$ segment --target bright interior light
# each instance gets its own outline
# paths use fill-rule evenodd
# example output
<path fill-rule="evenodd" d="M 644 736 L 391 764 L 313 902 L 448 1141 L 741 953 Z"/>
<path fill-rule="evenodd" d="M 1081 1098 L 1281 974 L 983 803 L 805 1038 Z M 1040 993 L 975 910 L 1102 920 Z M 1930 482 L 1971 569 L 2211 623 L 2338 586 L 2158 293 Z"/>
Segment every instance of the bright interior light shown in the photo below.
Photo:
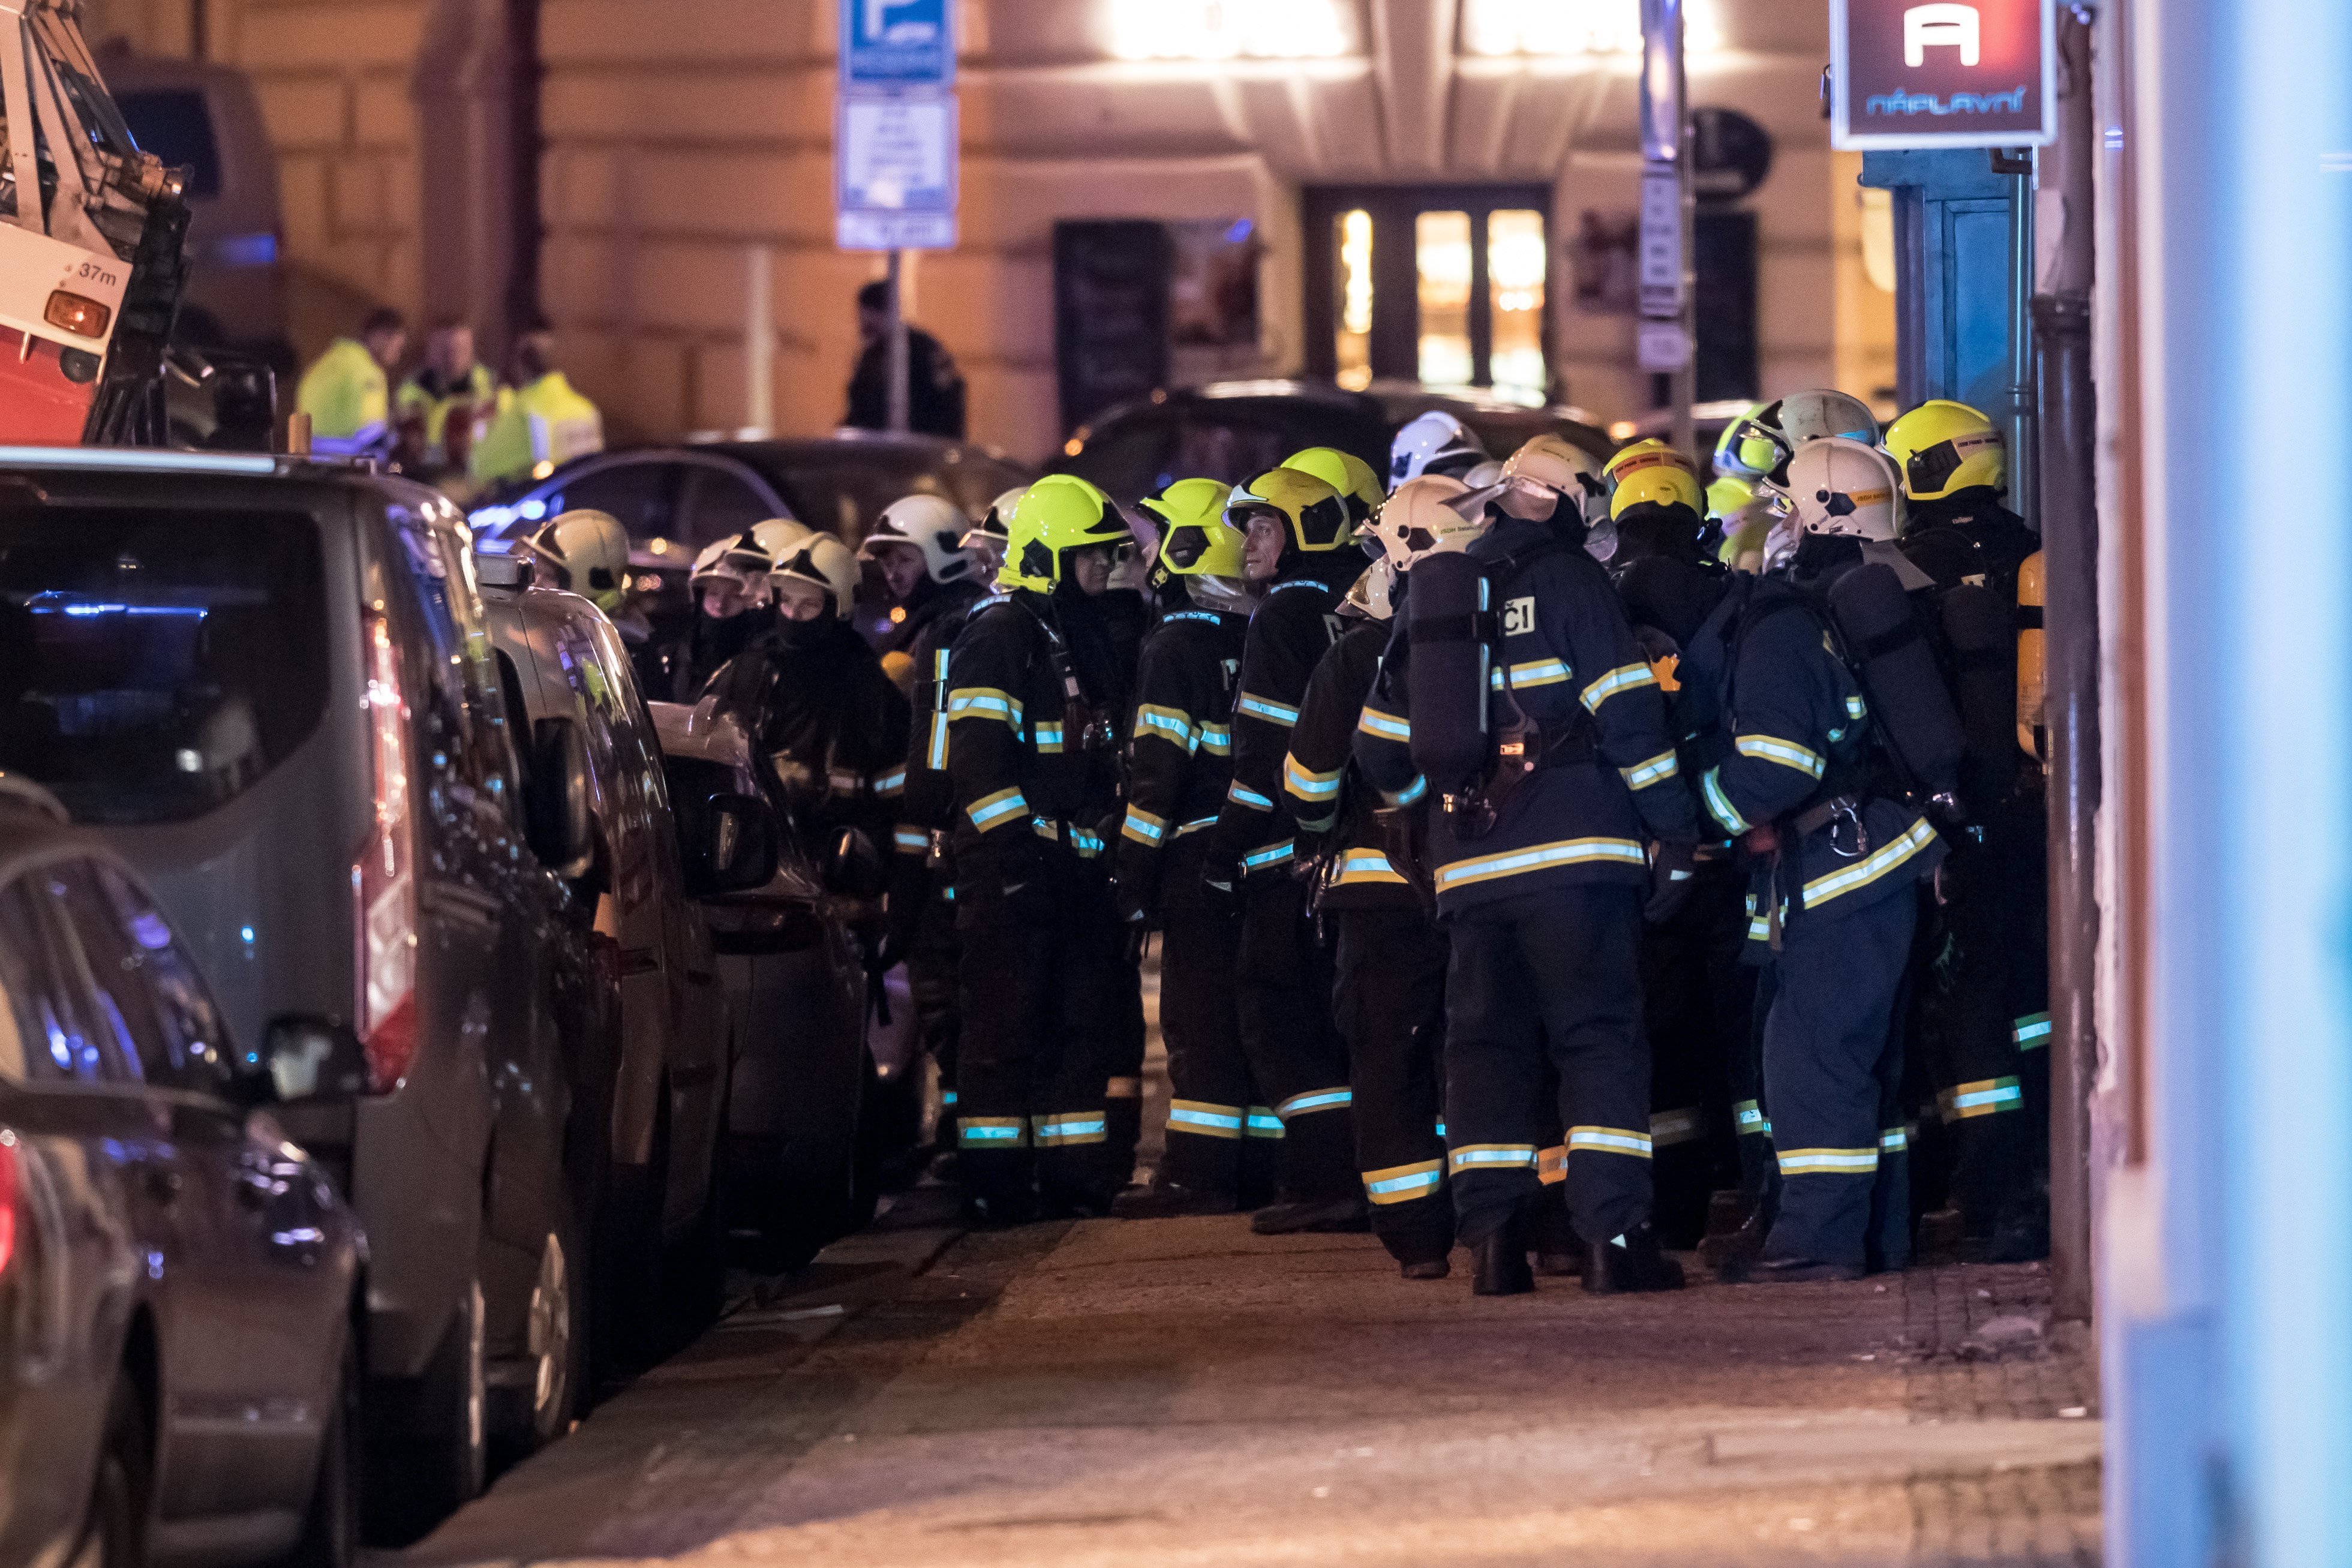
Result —
<path fill-rule="evenodd" d="M 1369 342 L 1373 315 L 1374 285 L 1371 269 L 1373 222 L 1368 210 L 1358 208 L 1345 213 L 1339 221 L 1338 258 L 1341 301 L 1340 321 L 1336 337 L 1337 381 L 1351 390 L 1362 390 L 1371 380 Z"/>
<path fill-rule="evenodd" d="M 1353 43 L 1349 14 L 1339 0 L 1108 0 L 1111 53 L 1121 59 L 1318 58 L 1347 55 Z"/>
<path fill-rule="evenodd" d="M 1490 57 L 1524 56 L 1636 55 L 1642 50 L 1641 0 L 1465 0 L 1462 27 L 1463 47 L 1467 54 Z M 1713 0 L 1685 0 L 1685 49 L 1694 54 L 1720 49 L 1723 42 Z"/>

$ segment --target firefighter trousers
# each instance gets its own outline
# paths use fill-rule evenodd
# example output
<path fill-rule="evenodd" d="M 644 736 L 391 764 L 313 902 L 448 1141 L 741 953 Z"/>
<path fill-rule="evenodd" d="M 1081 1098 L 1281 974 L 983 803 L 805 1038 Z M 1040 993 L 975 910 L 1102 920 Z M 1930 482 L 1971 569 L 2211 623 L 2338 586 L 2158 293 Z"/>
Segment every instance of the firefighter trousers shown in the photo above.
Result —
<path fill-rule="evenodd" d="M 1170 1080 L 1171 1104 L 1159 1173 L 1166 1179 L 1206 1194 L 1234 1196 L 1241 1207 L 1257 1207 L 1269 1199 L 1283 1126 L 1255 1086 L 1243 1044 L 1235 975 L 1241 942 L 1241 922 L 1232 911 L 1191 906 L 1166 912 L 1161 940 L 1160 1018 Z"/>
<path fill-rule="evenodd" d="M 1285 1199 L 1318 1202 L 1359 1194 L 1347 1049 L 1332 1017 L 1332 964 L 1307 910 L 1307 888 L 1299 879 L 1276 870 L 1253 877 L 1244 888 L 1237 990 L 1242 1034 L 1252 1075 L 1283 1126 L 1276 1186 Z"/>
<path fill-rule="evenodd" d="M 1763 1028 L 1762 1076 L 1779 1180 L 1777 1212 L 1763 1252 L 1766 1258 L 1896 1268 L 1907 1260 L 1907 1136 L 1899 1120 L 1900 1037 L 1894 1026 L 1917 914 L 1917 895 L 1906 890 L 1853 909 L 1803 911 L 1788 920 L 1773 965 L 1771 1003 Z"/>
<path fill-rule="evenodd" d="M 923 1047 L 938 1068 L 942 1100 L 937 1142 L 946 1146 L 954 1146 L 956 1105 L 956 1049 L 960 1026 L 960 956 L 955 926 L 955 904 L 940 891 L 928 898 L 906 960 L 909 989 Z"/>
<path fill-rule="evenodd" d="M 1747 942 L 1746 876 L 1726 860 L 1701 865 L 1682 907 L 1663 924 L 1644 927 L 1640 950 L 1644 1019 L 1653 1064 L 1651 1121 L 1657 1226 L 1669 1247 L 1694 1247 L 1706 1230 L 1712 1192 L 1735 1165 L 1732 1100 L 1757 1099 L 1752 1089 L 1734 1097 L 1730 1088 L 1743 1077 L 1742 1061 L 1752 1052 L 1756 970 L 1741 962 Z"/>
<path fill-rule="evenodd" d="M 1475 1246 L 1528 1211 L 1539 1191 L 1538 1160 L 1549 1119 L 1542 1102 L 1547 1056 L 1558 1076 L 1558 1116 L 1566 1128 L 1565 1198 L 1576 1231 L 1586 1242 L 1603 1242 L 1651 1218 L 1650 1063 L 1643 1034 L 1636 953 L 1641 925 L 1640 890 L 1620 883 L 1583 883 L 1513 896 L 1462 910 L 1450 920 L 1445 1090 L 1448 1156 L 1460 1240 Z"/>
<path fill-rule="evenodd" d="M 1116 1182 L 1123 1185 L 1131 1179 L 1140 1136 L 1143 1110 L 1143 1070 L 1147 1047 L 1147 1030 L 1141 994 L 1142 929 L 1126 925 L 1118 932 L 1108 1070 L 1105 1090 L 1108 1131 L 1108 1159 Z"/>
<path fill-rule="evenodd" d="M 1357 1159 L 1376 1235 L 1398 1263 L 1444 1261 L 1453 1247 L 1452 1196 L 1444 1184 L 1445 1146 L 1438 1131 L 1448 943 L 1428 915 L 1416 908 L 1334 910 L 1326 918 L 1337 935 L 1334 1005 L 1338 1025 L 1347 1047 Z"/>
<path fill-rule="evenodd" d="M 1010 902 L 989 869 L 960 874 L 957 900 L 962 1022 L 957 1065 L 957 1128 L 961 1168 L 968 1193 L 1017 1215 L 1034 1188 L 1049 1208 L 1106 1206 L 1117 1184 L 1107 1156 L 1108 1131 L 1104 1092 L 1117 1032 L 1118 926 L 1104 878 L 1091 866 L 1058 852 L 1051 861 L 1050 895 L 1030 909 Z"/>

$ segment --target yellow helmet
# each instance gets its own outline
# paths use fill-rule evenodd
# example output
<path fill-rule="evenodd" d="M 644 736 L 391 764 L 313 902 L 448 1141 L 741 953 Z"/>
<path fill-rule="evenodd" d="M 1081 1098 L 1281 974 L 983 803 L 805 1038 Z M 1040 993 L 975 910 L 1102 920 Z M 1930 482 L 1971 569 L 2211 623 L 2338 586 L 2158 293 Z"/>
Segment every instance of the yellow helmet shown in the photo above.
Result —
<path fill-rule="evenodd" d="M 1658 463 L 1632 468 L 1622 476 L 1610 499 L 1610 517 L 1618 521 L 1631 509 L 1644 504 L 1687 507 L 1696 516 L 1703 510 L 1704 499 L 1696 476 L 1678 464 Z"/>
<path fill-rule="evenodd" d="M 1932 400 L 1902 416 L 1885 429 L 1883 446 L 1903 472 L 1905 492 L 1913 500 L 1938 500 L 1969 489 L 1988 487 L 1999 491 L 2006 489 L 2006 460 L 2002 437 L 1988 416 L 1967 405 L 1947 400 Z"/>
<path fill-rule="evenodd" d="M 1382 504 L 1386 495 L 1375 470 L 1367 463 L 1354 455 L 1327 446 L 1303 449 L 1284 460 L 1282 467 L 1307 473 L 1325 481 L 1347 501 L 1350 522 L 1360 523 Z"/>
<path fill-rule="evenodd" d="M 1728 519 L 1753 501 L 1756 489 L 1750 480 L 1727 476 L 1715 480 L 1706 490 L 1706 515 L 1711 519 Z"/>
<path fill-rule="evenodd" d="M 1226 521 L 1223 511 L 1232 487 L 1213 479 L 1195 478 L 1179 480 L 1139 503 L 1140 509 L 1161 520 L 1163 530 L 1157 557 L 1157 569 L 1165 575 L 1240 578 L 1244 575 L 1244 535 Z"/>
<path fill-rule="evenodd" d="M 1720 434 L 1714 452 L 1712 467 L 1717 474 L 1735 478 L 1755 478 L 1769 471 L 1769 468 L 1760 469 L 1749 467 L 1743 451 L 1744 441 L 1750 437 L 1742 428 L 1748 422 L 1759 420 L 1769 405 L 1759 403 L 1750 405 L 1740 416 L 1727 421 Z"/>
<path fill-rule="evenodd" d="M 1103 491 L 1076 476 L 1057 474 L 1035 481 L 1019 502 L 1009 525 L 1006 557 L 998 575 L 999 585 L 1048 592 L 1063 580 L 1065 556 L 1068 551 L 1100 545 L 1115 546 L 1131 542 L 1131 534 Z"/>
<path fill-rule="evenodd" d="M 1624 447 L 1612 458 L 1602 471 L 1612 491 L 1612 517 L 1620 506 L 1616 497 L 1631 482 L 1640 478 L 1642 493 L 1635 499 L 1655 500 L 1667 498 L 1659 493 L 1660 476 L 1677 476 L 1687 487 L 1664 480 L 1675 498 L 1697 510 L 1701 499 L 1696 468 L 1687 458 L 1658 438 L 1648 438 Z"/>
<path fill-rule="evenodd" d="M 1777 472 L 1791 453 L 1795 444 L 1781 424 L 1782 404 L 1778 400 L 1756 405 L 1727 426 L 1717 446 L 1716 465 L 1718 470 L 1746 477 L 1766 478 Z"/>
<path fill-rule="evenodd" d="M 1337 550 L 1355 534 L 1344 498 L 1331 485 L 1309 473 L 1286 467 L 1271 469 L 1234 488 L 1227 500 L 1224 516 L 1228 524 L 1245 533 L 1250 514 L 1270 512 L 1282 517 L 1289 531 L 1291 547 L 1307 553 L 1327 553 Z"/>

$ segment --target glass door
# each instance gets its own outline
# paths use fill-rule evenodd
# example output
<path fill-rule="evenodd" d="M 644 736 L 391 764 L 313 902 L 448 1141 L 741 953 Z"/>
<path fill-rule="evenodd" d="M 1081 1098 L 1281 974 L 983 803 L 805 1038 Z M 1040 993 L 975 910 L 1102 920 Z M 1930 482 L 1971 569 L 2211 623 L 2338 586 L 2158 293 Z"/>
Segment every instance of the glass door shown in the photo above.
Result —
<path fill-rule="evenodd" d="M 1541 402 L 1549 383 L 1546 305 L 1549 295 L 1549 190 L 1543 186 L 1328 187 L 1306 192 L 1307 370 L 1359 390 L 1379 377 L 1442 385 L 1486 385 L 1520 400 Z"/>

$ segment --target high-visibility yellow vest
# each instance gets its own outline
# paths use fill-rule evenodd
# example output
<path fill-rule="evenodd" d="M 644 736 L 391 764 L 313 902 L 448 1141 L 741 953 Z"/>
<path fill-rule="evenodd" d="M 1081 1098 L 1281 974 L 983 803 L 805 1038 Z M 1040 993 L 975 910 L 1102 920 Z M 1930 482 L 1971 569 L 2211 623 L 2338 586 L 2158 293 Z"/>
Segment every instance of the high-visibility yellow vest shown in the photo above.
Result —
<path fill-rule="evenodd" d="M 389 398 L 386 374 L 362 342 L 339 337 L 302 376 L 298 388 L 297 408 L 310 416 L 313 449 L 321 453 L 343 455 L 380 450 L 388 439 Z"/>
<path fill-rule="evenodd" d="M 417 375 L 404 382 L 394 395 L 394 409 L 403 421 L 422 416 L 427 463 L 437 465 L 449 461 L 446 438 L 447 422 L 454 408 L 467 406 L 475 427 L 472 436 L 478 437 L 494 416 L 498 395 L 497 379 L 488 368 L 478 362 L 457 385 L 436 394 Z"/>
<path fill-rule="evenodd" d="M 528 477 L 542 477 L 568 460 L 604 449 L 602 418 L 594 404 L 572 389 L 562 372 L 551 372 L 523 387 L 500 392 L 499 410 L 486 437 L 473 448 L 471 477 L 483 483 Z"/>

